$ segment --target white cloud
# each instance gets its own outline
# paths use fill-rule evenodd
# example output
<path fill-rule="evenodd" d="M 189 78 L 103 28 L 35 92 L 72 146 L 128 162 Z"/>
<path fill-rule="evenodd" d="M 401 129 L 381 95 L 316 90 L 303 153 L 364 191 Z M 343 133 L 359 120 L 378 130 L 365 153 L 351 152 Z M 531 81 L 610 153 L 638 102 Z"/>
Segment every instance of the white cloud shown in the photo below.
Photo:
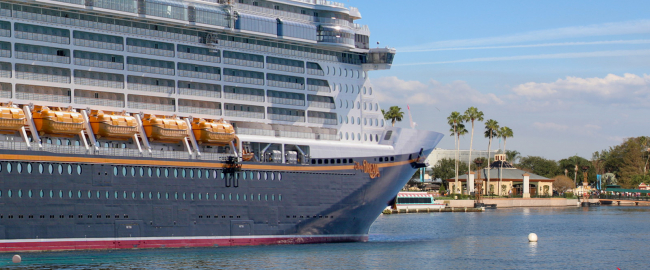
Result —
<path fill-rule="evenodd" d="M 532 125 L 536 128 L 540 130 L 564 131 L 570 128 L 568 126 L 550 122 L 543 123 L 537 122 L 536 122 Z"/>
<path fill-rule="evenodd" d="M 512 44 L 548 40 L 554 40 L 566 38 L 574 38 L 600 36 L 639 34 L 650 33 L 650 20 L 636 20 L 634 21 L 617 22 L 582 26 L 575 26 L 526 32 L 509 35 L 469 39 L 440 41 L 431 43 L 400 48 L 400 50 L 411 51 L 419 51 L 446 48 L 482 46 L 504 44 Z"/>
<path fill-rule="evenodd" d="M 461 63 L 484 62 L 511 61 L 532 60 L 555 59 L 570 59 L 574 58 L 615 57 L 644 56 L 650 55 L 650 50 L 613 50 L 611 51 L 602 51 L 588 52 L 568 53 L 546 54 L 512 56 L 498 57 L 491 57 L 473 58 L 456 60 L 431 62 L 422 62 L 403 64 L 395 64 L 392 66 L 408 66 L 431 65 L 446 64 Z"/>
<path fill-rule="evenodd" d="M 539 101 L 548 100 L 576 102 L 582 101 L 587 102 L 599 101 L 610 104 L 646 104 L 650 103 L 650 75 L 645 74 L 642 76 L 627 73 L 622 76 L 610 74 L 602 78 L 597 77 L 591 78 L 583 78 L 570 76 L 563 79 L 559 79 L 554 82 L 548 83 L 529 82 L 515 86 L 512 90 L 517 96 L 524 97 L 530 100 L 535 100 Z"/>
<path fill-rule="evenodd" d="M 443 84 L 434 80 L 430 80 L 425 83 L 417 81 L 408 81 L 402 80 L 394 76 L 389 77 L 384 77 L 371 80 L 374 87 L 378 89 L 376 92 L 378 101 L 383 102 L 389 101 L 393 102 L 397 101 L 409 104 L 427 104 L 431 105 L 436 104 L 460 103 L 481 104 L 486 104 L 490 103 L 503 104 L 502 100 L 492 93 L 484 94 L 474 89 L 463 81 L 455 81 L 448 84 Z"/>

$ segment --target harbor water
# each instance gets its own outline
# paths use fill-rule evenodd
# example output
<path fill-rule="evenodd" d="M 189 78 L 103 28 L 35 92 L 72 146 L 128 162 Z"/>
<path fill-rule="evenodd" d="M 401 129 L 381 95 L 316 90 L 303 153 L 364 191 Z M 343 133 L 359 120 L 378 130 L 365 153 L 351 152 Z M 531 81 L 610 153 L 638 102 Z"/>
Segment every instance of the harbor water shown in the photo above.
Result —
<path fill-rule="evenodd" d="M 587 208 L 518 208 L 491 210 L 481 213 L 432 213 L 385 215 L 380 216 L 371 228 L 369 242 L 303 245 L 240 247 L 225 247 L 190 249 L 175 249 L 22 253 L 22 263 L 14 264 L 10 261 L 14 253 L 0 254 L 0 267 L 14 269 L 227 269 L 457 269 L 617 269 L 647 269 L 650 262 L 646 252 L 650 244 L 649 207 L 606 206 Z M 536 233 L 539 238 L 538 243 L 528 243 L 528 233 Z"/>

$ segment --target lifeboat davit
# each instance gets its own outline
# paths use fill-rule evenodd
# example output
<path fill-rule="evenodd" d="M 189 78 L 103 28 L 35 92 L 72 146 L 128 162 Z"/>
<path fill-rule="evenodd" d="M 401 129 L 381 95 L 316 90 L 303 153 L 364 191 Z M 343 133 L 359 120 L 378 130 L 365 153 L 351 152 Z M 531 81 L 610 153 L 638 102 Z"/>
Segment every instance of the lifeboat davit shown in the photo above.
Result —
<path fill-rule="evenodd" d="M 196 139 L 199 143 L 204 144 L 209 144 L 226 145 L 233 141 L 236 137 L 234 127 L 222 119 L 218 120 L 213 120 L 195 119 L 192 124 L 192 129 L 194 133 Z"/>
<path fill-rule="evenodd" d="M 145 132 L 151 141 L 170 141 L 174 142 L 182 140 L 189 135 L 188 130 L 189 128 L 186 122 L 174 116 L 174 117 L 166 118 L 168 117 L 159 118 L 155 115 L 145 114 L 143 121 L 143 125 Z"/>
<path fill-rule="evenodd" d="M 36 105 L 32 111 L 35 127 L 41 135 L 46 134 L 77 135 L 84 129 L 84 120 L 82 115 L 71 108 L 63 109 L 56 107 L 51 109 L 47 107 Z"/>
<path fill-rule="evenodd" d="M 17 131 L 21 129 L 26 123 L 26 117 L 24 112 L 22 109 L 14 107 L 12 103 L 9 103 L 4 106 L 0 107 L 0 130 L 10 130 Z"/>
<path fill-rule="evenodd" d="M 138 125 L 135 117 L 129 115 L 124 112 L 117 114 L 114 112 L 104 112 L 100 110 L 92 110 L 90 116 L 89 120 L 94 133 L 99 138 L 103 137 L 110 138 L 124 139 L 133 137 L 138 131 Z"/>

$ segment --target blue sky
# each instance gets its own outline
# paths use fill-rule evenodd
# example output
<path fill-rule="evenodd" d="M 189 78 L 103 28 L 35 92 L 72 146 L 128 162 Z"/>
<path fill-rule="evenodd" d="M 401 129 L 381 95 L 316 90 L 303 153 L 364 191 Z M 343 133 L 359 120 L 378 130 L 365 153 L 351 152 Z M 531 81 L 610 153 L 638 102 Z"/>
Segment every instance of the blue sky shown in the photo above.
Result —
<path fill-rule="evenodd" d="M 484 112 L 485 116 L 513 129 L 515 136 L 507 141 L 507 148 L 519 151 L 523 156 L 534 155 L 557 160 L 576 154 L 590 159 L 592 153 L 620 143 L 625 138 L 650 134 L 650 31 L 650 1 L 551 1 L 404 1 L 350 0 L 343 3 L 359 8 L 363 19 L 356 22 L 370 26 L 372 47 L 379 40 L 381 46 L 395 47 L 398 51 L 392 70 L 371 72 L 370 76 L 383 109 L 396 104 L 405 109 L 408 103 L 419 128 L 449 133 L 446 118 L 452 111 L 463 112 L 472 105 Z M 487 139 L 482 137 L 483 125 L 477 122 L 473 149 L 487 149 Z M 453 149 L 453 137 L 447 136 L 438 147 Z M 469 148 L 470 135 L 461 139 L 461 148 Z M 408 126 L 408 116 L 400 126 Z"/>

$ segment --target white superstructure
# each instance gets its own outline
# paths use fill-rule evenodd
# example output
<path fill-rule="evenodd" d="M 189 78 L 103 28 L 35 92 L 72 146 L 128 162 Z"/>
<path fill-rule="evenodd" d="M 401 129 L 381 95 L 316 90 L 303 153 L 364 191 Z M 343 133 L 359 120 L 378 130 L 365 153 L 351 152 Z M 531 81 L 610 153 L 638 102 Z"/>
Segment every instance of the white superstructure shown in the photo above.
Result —
<path fill-rule="evenodd" d="M 216 119 L 223 118 L 233 123 L 239 136 L 269 142 L 284 138 L 298 139 L 308 145 L 308 141 L 341 142 L 348 144 L 379 144 L 385 136 L 385 122 L 367 75 L 370 70 L 390 68 L 395 51 L 387 48 L 369 49 L 369 27 L 353 23 L 361 17 L 358 10 L 336 2 L 317 0 L 183 0 L 37 0 L 33 1 L 3 1 L 0 6 L 0 98 L 19 104 L 35 103 L 46 106 L 101 109 L 108 111 L 124 111 L 134 114 L 176 115 L 180 117 Z"/>

